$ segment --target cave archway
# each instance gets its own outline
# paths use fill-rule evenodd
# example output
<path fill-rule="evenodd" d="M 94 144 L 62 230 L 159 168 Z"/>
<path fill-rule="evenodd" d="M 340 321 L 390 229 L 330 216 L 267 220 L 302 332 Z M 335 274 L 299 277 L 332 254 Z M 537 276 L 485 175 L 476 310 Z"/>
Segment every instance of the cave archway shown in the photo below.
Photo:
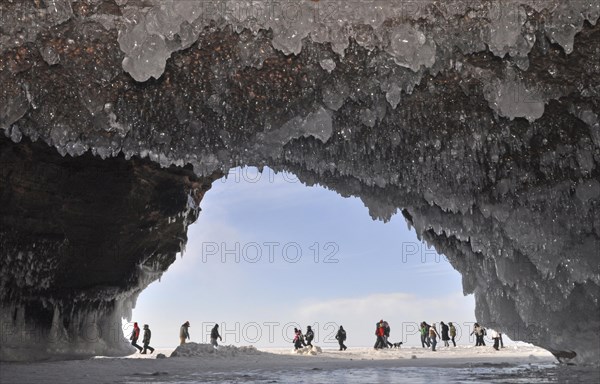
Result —
<path fill-rule="evenodd" d="M 3 228 L 10 228 L 2 233 L 3 290 L 4 359 L 45 358 L 70 345 L 75 354 L 125 354 L 129 352 L 120 328 L 121 316 L 127 315 L 141 291 L 168 268 L 187 241 L 187 228 L 197 217 L 200 201 L 206 191 L 223 175 L 217 173 L 211 178 L 199 178 L 188 169 L 162 169 L 148 160 L 118 158 L 103 161 L 91 155 L 75 158 L 63 157 L 43 143 L 32 143 L 27 140 L 17 144 L 2 138 L 3 177 L 8 187 L 3 189 Z M 439 207 L 425 203 L 420 206 L 421 212 L 403 208 L 403 215 L 423 237 L 447 254 L 452 265 L 461 272 L 464 287 L 479 295 L 477 317 L 486 324 L 498 324 L 511 337 L 544 345 L 544 340 L 538 338 L 538 329 L 529 324 L 496 321 L 491 315 L 509 316 L 511 321 L 522 321 L 506 287 L 502 295 L 495 296 L 489 287 L 506 284 L 502 279 L 530 279 L 537 271 L 531 260 L 509 258 L 497 267 L 499 261 L 487 259 L 481 252 L 474 252 L 471 243 L 477 239 L 473 234 L 466 240 L 462 233 L 466 224 L 479 228 L 481 238 L 494 237 L 487 232 L 483 212 L 456 214 L 441 211 Z M 378 201 L 366 200 L 367 206 L 373 203 L 377 212 L 382 212 Z M 536 283 L 552 284 L 553 280 L 540 279 Z M 221 255 L 221 243 L 212 252 Z M 561 356 L 572 351 L 554 351 Z M 418 229 L 426 224 L 426 231 Z"/>
<path fill-rule="evenodd" d="M 174 331 L 187 319 L 193 324 L 192 340 L 208 343 L 211 327 L 218 321 L 225 343 L 271 348 L 289 346 L 294 327 L 311 325 L 316 334 L 315 343 L 321 346 L 336 346 L 335 333 L 341 323 L 352 338 L 354 346 L 373 345 L 371 324 L 383 317 L 392 325 L 392 341 L 412 345 L 419 344 L 418 324 L 425 318 L 428 322 L 453 321 L 458 329 L 458 344 L 468 344 L 474 317 L 474 299 L 463 295 L 460 275 L 445 258 L 419 241 L 414 230 L 409 229 L 403 216 L 397 213 L 387 222 L 372 220 L 362 202 L 356 198 L 345 198 L 320 186 L 306 187 L 293 175 L 264 168 L 261 173 L 255 168 L 231 169 L 227 178 L 215 181 L 201 203 L 203 210 L 197 222 L 188 228 L 188 242 L 184 253 L 156 283 L 152 284 L 140 294 L 130 321 L 150 322 L 153 330 L 154 346 L 173 347 L 177 342 Z"/>

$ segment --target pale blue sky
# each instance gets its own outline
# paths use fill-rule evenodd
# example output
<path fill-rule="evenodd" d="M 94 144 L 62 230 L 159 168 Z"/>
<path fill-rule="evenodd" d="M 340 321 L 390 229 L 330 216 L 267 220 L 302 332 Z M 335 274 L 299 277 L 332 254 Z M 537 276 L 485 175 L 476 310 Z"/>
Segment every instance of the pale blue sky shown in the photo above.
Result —
<path fill-rule="evenodd" d="M 392 328 L 391 340 L 413 344 L 419 343 L 413 327 L 419 322 L 453 321 L 459 325 L 474 321 L 474 298 L 462 296 L 461 276 L 447 261 L 418 241 L 414 230 L 409 230 L 403 217 L 398 213 L 387 223 L 372 220 L 362 201 L 356 198 L 344 198 L 322 187 L 308 187 L 297 181 L 293 175 L 274 174 L 273 170 L 265 169 L 262 175 L 254 168 L 232 170 L 228 179 L 215 182 L 201 203 L 202 211 L 197 222 L 189 228 L 187 250 L 163 276 L 160 282 L 152 283 L 140 296 L 131 320 L 152 325 L 154 346 L 168 347 L 177 345 L 179 325 L 189 319 L 192 341 L 206 342 L 208 332 L 215 322 L 222 324 L 225 344 L 277 347 L 290 345 L 287 340 L 297 322 L 304 329 L 313 323 L 320 346 L 332 347 L 330 336 L 341 323 L 348 332 L 348 346 L 371 346 L 374 342 L 374 324 L 382 318 L 388 320 Z M 460 343 L 471 343 L 465 335 Z"/>

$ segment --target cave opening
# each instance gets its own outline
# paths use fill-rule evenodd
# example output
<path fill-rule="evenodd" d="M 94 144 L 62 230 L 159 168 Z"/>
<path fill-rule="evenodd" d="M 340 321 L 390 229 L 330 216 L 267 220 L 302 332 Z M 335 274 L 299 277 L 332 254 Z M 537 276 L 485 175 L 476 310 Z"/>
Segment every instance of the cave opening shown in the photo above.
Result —
<path fill-rule="evenodd" d="M 179 325 L 190 320 L 192 341 L 208 343 L 211 327 L 219 322 L 226 344 L 277 348 L 290 345 L 294 327 L 313 326 L 318 344 L 334 347 L 337 328 L 341 325 L 352 335 L 354 345 L 366 346 L 374 344 L 373 325 L 383 317 L 392 327 L 392 340 L 410 345 L 419 344 L 418 324 L 423 320 L 429 323 L 452 322 L 457 326 L 459 344 L 468 345 L 473 341 L 469 337 L 474 319 L 474 296 L 463 296 L 461 276 L 444 257 L 418 239 L 414 229 L 407 226 L 405 218 L 398 211 L 389 221 L 373 220 L 363 202 L 357 197 L 343 197 L 319 184 L 306 186 L 292 173 L 275 171 L 269 168 L 242 167 L 231 169 L 226 177 L 215 181 L 202 200 L 200 217 L 188 230 L 188 242 L 185 250 L 157 282 L 153 283 L 140 294 L 130 321 L 152 325 L 155 346 L 176 347 Z M 130 323 L 124 322 L 125 333 L 130 330 Z"/>

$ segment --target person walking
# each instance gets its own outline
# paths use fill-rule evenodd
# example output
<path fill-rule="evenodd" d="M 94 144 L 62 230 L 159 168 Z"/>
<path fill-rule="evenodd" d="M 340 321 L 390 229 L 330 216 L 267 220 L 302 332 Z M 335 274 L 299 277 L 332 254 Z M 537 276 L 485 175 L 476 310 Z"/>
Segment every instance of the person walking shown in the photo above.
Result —
<path fill-rule="evenodd" d="M 475 335 L 476 337 L 476 342 L 475 346 L 485 346 L 485 344 L 483 340 L 484 330 L 478 323 L 474 323 L 474 328 L 470 335 Z"/>
<path fill-rule="evenodd" d="M 497 352 L 499 349 L 499 343 L 500 337 L 499 333 L 495 330 L 492 330 L 491 334 L 491 338 L 493 339 L 494 342 L 493 347 Z"/>
<path fill-rule="evenodd" d="M 439 334 L 436 329 L 435 324 L 434 322 L 430 327 L 429 330 L 429 337 L 431 341 L 431 345 L 432 351 L 436 351 L 435 346 L 436 348 L 437 341 L 437 337 L 439 337 Z"/>
<path fill-rule="evenodd" d="M 376 324 L 376 329 L 375 334 L 377 338 L 376 341 L 374 348 L 377 349 L 383 348 L 385 347 L 384 340 L 384 334 L 385 332 L 383 324 L 383 320 L 379 320 L 381 321 Z"/>
<path fill-rule="evenodd" d="M 423 322 L 425 327 L 425 333 L 426 335 L 425 342 L 428 348 L 430 347 L 431 343 L 430 336 L 429 338 L 430 327 L 431 327 L 428 323 L 424 322 Z"/>
<path fill-rule="evenodd" d="M 447 325 L 442 321 L 440 324 L 441 326 L 441 338 L 444 342 L 444 346 L 447 347 L 449 347 L 449 339 L 450 341 L 449 332 L 449 326 Z"/>
<path fill-rule="evenodd" d="M 478 338 L 479 325 L 478 323 L 474 323 L 473 331 L 470 334 L 470 336 L 475 335 L 476 339 L 476 343 L 475 346 L 479 346 L 479 336 Z"/>
<path fill-rule="evenodd" d="M 306 341 L 306 345 L 312 347 L 312 341 L 314 338 L 314 333 L 311 327 L 312 326 L 307 326 L 307 330 L 305 336 Z"/>
<path fill-rule="evenodd" d="M 188 341 L 190 338 L 188 327 L 189 329 L 190 325 L 189 321 L 186 321 L 180 328 L 180 335 L 179 333 L 180 341 L 180 345 L 186 344 L 185 343 L 187 338 Z"/>
<path fill-rule="evenodd" d="M 293 341 L 295 350 L 301 349 L 303 347 L 302 344 L 302 340 L 301 336 L 302 334 L 300 329 L 296 328 L 294 328 L 294 337 Z"/>
<path fill-rule="evenodd" d="M 487 334 L 486 328 L 482 326 L 481 325 L 480 338 L 480 345 L 482 346 L 486 346 L 484 338 Z"/>
<path fill-rule="evenodd" d="M 220 335 L 218 330 L 219 326 L 218 324 L 214 324 L 216 325 L 212 328 L 210 337 L 211 341 L 211 346 L 212 344 L 214 348 L 217 348 L 218 346 L 217 340 L 218 338 L 221 342 L 222 341 L 222 337 Z"/>
<path fill-rule="evenodd" d="M 420 328 L 419 328 L 421 339 L 422 347 L 425 348 L 426 348 L 426 341 L 428 336 L 427 335 L 427 331 L 425 326 L 425 322 L 421 322 L 420 324 Z M 430 346 L 428 345 L 427 345 L 428 348 Z"/>
<path fill-rule="evenodd" d="M 502 335 L 502 333 L 500 332 L 498 332 L 499 336 L 500 348 L 504 348 L 503 340 Z"/>
<path fill-rule="evenodd" d="M 154 348 L 149 345 L 150 344 L 151 336 L 151 331 L 148 326 L 149 325 L 145 324 L 143 330 L 144 328 L 143 341 L 143 350 L 140 354 L 146 354 L 148 349 L 150 350 L 150 354 L 154 353 Z"/>
<path fill-rule="evenodd" d="M 137 340 L 139 339 L 140 329 L 137 322 L 134 322 L 134 327 L 130 337 L 131 343 L 131 345 L 138 349 L 140 351 L 138 352 L 142 352 L 142 347 L 137 344 Z"/>
<path fill-rule="evenodd" d="M 390 328 L 388 321 L 384 321 L 383 325 L 384 331 L 384 347 L 392 348 L 394 346 L 393 345 L 390 341 L 389 343 L 389 338 L 391 330 L 391 326 Z"/>
<path fill-rule="evenodd" d="M 346 339 L 346 332 L 343 328 L 343 326 L 340 326 L 338 331 L 335 337 L 338 341 L 340 349 L 338 350 L 343 351 L 345 351 L 347 348 L 344 343 L 344 342 Z"/>
<path fill-rule="evenodd" d="M 452 322 L 449 322 L 449 333 L 451 338 L 452 344 L 453 342 L 454 347 L 456 347 L 455 336 L 456 338 L 456 329 Z"/>

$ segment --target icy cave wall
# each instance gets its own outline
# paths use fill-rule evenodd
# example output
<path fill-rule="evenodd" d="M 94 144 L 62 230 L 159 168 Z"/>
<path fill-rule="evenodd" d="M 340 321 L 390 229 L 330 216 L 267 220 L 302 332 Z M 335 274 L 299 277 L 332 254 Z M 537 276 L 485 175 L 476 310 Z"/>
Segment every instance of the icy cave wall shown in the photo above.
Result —
<path fill-rule="evenodd" d="M 419 235 L 445 254 L 463 275 L 465 293 L 475 293 L 478 320 L 505 331 L 509 336 L 548 348 L 558 356 L 596 363 L 600 357 L 597 335 L 600 330 L 600 180 L 600 25 L 600 1 L 358 1 L 219 1 L 55 0 L 0 3 L 2 21 L 0 33 L 0 127 L 15 144 L 27 138 L 48 143 L 76 164 L 81 157 L 135 159 L 136 155 L 164 166 L 190 164 L 197 175 L 205 177 L 237 165 L 266 165 L 295 172 L 307 183 L 320 183 L 345 195 L 361 196 L 374 218 L 387 219 L 400 209 Z M 44 261 L 42 250 L 33 254 Z"/>
<path fill-rule="evenodd" d="M 163 169 L 148 160 L 133 159 L 126 162 L 122 156 L 104 160 L 87 153 L 77 158 L 63 157 L 54 149 L 41 142 L 32 143 L 26 138 L 18 145 L 3 136 L 0 140 L 0 178 L 2 185 L 0 192 L 0 289 L 2 333 L 0 360 L 17 360 L 74 357 L 89 355 L 121 355 L 131 353 L 131 347 L 123 338 L 121 317 L 128 317 L 139 292 L 161 275 L 175 259 L 175 255 L 185 245 L 187 225 L 196 220 L 199 202 L 214 178 L 197 178 L 190 169 Z"/>

